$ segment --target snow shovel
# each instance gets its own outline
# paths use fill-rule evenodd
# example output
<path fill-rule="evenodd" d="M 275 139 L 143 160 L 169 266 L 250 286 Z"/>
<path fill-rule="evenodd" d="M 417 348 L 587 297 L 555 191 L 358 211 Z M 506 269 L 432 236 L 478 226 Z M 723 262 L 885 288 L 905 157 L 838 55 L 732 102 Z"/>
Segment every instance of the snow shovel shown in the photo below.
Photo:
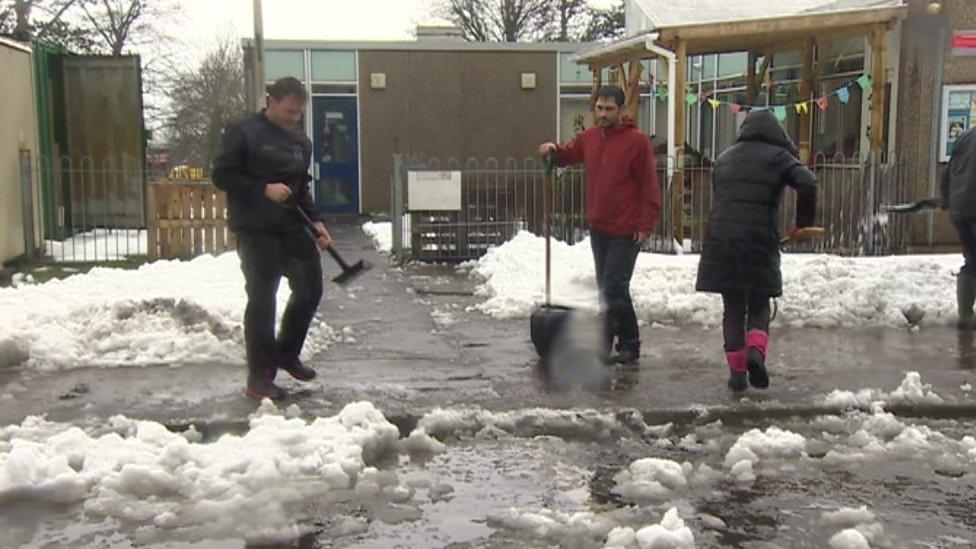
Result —
<path fill-rule="evenodd" d="M 942 207 L 942 200 L 938 197 L 930 197 L 914 202 L 891 205 L 882 205 L 880 209 L 884 212 L 897 213 L 915 213 L 925 211 L 938 209 Z"/>
<path fill-rule="evenodd" d="M 350 266 L 333 247 L 329 246 L 326 250 L 340 266 L 342 272 L 331 280 L 336 283 L 341 285 L 356 277 L 372 267 L 371 265 L 364 262 L 364 260 L 360 260 Z M 314 239 L 318 236 L 317 229 L 314 223 L 300 207 L 294 205 L 294 209 L 298 211 L 307 227 Z"/>
<path fill-rule="evenodd" d="M 545 304 L 533 312 L 530 318 L 530 335 L 538 355 L 542 359 L 547 359 L 552 350 L 552 344 L 563 330 L 567 320 L 572 311 L 570 307 L 552 305 L 551 300 L 551 231 L 553 198 L 552 193 L 556 175 L 554 171 L 555 153 L 553 150 L 545 158 L 545 184 L 543 205 L 544 213 L 545 251 Z"/>
<path fill-rule="evenodd" d="M 826 232 L 823 227 L 815 226 L 801 227 L 793 234 L 785 237 L 780 240 L 780 247 L 800 241 L 806 240 L 823 236 Z"/>

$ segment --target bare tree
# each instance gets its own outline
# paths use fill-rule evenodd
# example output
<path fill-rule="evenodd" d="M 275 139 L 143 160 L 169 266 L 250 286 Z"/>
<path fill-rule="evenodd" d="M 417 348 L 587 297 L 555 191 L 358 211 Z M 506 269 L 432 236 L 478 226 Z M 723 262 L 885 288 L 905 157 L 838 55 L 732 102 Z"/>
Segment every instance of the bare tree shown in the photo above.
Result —
<path fill-rule="evenodd" d="M 437 9 L 440 15 L 452 21 L 460 28 L 466 39 L 481 42 L 515 42 L 545 38 L 551 4 L 550 0 L 443 0 Z"/>
<path fill-rule="evenodd" d="M 67 20 L 67 16 L 78 4 L 79 0 L 0 0 L 0 35 L 9 36 L 17 40 L 27 42 L 35 38 L 51 43 L 62 45 L 75 51 L 88 52 L 94 47 L 85 28 Z"/>
<path fill-rule="evenodd" d="M 160 23 L 175 16 L 178 11 L 178 6 L 174 0 L 77 0 L 88 27 L 94 36 L 99 48 L 114 56 L 122 55 L 127 47 L 131 49 L 170 38 L 161 29 Z"/>
<path fill-rule="evenodd" d="M 166 128 L 172 161 L 176 164 L 189 164 L 206 166 L 218 151 L 222 129 L 231 120 L 246 113 L 243 55 L 239 44 L 231 38 L 224 38 L 214 49 L 209 52 L 197 67 L 176 74 L 167 93 L 171 114 Z"/>
<path fill-rule="evenodd" d="M 558 41 L 570 42 L 596 40 L 617 37 L 623 33 L 624 24 L 624 9 L 622 3 L 614 5 L 610 10 L 600 10 L 589 6 L 587 0 L 439 0 L 435 8 L 435 14 L 451 21 L 459 27 L 467 40 L 479 42 Z"/>

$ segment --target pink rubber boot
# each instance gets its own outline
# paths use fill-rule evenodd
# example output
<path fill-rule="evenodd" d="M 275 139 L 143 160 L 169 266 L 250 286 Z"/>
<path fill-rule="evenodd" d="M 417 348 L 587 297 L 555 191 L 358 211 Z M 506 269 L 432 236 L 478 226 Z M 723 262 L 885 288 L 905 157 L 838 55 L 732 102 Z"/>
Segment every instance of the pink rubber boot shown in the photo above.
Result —
<path fill-rule="evenodd" d="M 744 391 L 747 387 L 747 383 L 746 378 L 747 374 L 746 359 L 746 348 L 734 351 L 726 351 L 726 357 L 730 372 L 728 383 L 728 387 L 732 390 L 738 392 Z"/>
<path fill-rule="evenodd" d="M 769 336 L 767 332 L 760 330 L 751 330 L 746 335 L 746 368 L 748 372 L 748 381 L 753 387 L 764 389 L 769 386 L 769 380 L 765 365 L 769 340 Z"/>

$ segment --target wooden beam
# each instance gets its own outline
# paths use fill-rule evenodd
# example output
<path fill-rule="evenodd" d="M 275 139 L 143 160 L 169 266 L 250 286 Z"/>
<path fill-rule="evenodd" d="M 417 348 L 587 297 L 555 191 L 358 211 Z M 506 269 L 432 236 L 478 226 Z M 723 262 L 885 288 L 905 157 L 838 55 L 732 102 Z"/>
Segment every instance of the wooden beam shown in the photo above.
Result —
<path fill-rule="evenodd" d="M 756 68 L 757 55 L 755 51 L 749 51 L 747 57 L 747 66 L 746 70 L 747 84 L 747 98 L 746 103 L 751 105 L 754 104 L 758 97 L 759 81 L 757 77 Z"/>
<path fill-rule="evenodd" d="M 813 95 L 814 61 L 815 41 L 811 37 L 805 41 L 802 49 L 803 71 L 802 81 L 800 89 L 800 101 L 809 101 Z M 816 107 L 803 114 L 799 115 L 799 145 L 800 161 L 804 163 L 810 163 L 812 156 L 811 134 L 813 113 Z"/>
<path fill-rule="evenodd" d="M 602 67 L 598 65 L 590 65 L 590 69 L 593 74 L 593 81 L 590 100 L 591 98 L 590 104 L 591 108 L 594 106 L 599 90 L 602 86 Z"/>
<path fill-rule="evenodd" d="M 640 88 L 643 69 L 642 59 L 638 58 L 634 58 L 629 63 L 629 73 L 625 90 L 625 95 L 626 99 L 625 103 L 624 112 L 634 120 L 637 121 L 639 116 L 640 104 L 639 100 L 640 96 Z"/>
<path fill-rule="evenodd" d="M 880 26 L 875 29 L 870 38 L 872 51 L 872 85 L 870 125 L 869 138 L 872 150 L 879 155 L 883 152 L 884 144 L 885 99 L 886 83 L 886 54 L 887 42 L 886 35 L 887 27 Z"/>
<path fill-rule="evenodd" d="M 683 243 L 684 237 L 684 161 L 686 134 L 686 121 L 687 105 L 685 99 L 686 66 L 687 60 L 685 41 L 676 39 L 673 50 L 676 54 L 676 64 L 674 88 L 675 92 L 675 132 L 676 170 L 674 174 L 671 191 L 673 222 L 673 236 L 679 243 Z"/>

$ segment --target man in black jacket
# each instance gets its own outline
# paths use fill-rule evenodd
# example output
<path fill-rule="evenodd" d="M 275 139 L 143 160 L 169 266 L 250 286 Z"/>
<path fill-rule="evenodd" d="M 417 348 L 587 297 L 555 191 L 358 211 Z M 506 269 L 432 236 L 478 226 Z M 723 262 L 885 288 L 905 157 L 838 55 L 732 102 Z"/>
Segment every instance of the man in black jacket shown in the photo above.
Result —
<path fill-rule="evenodd" d="M 976 128 L 971 128 L 962 134 L 954 144 L 950 161 L 944 172 L 942 180 L 942 206 L 949 211 L 950 217 L 958 233 L 963 247 L 964 265 L 957 276 L 957 305 L 959 318 L 958 323 L 959 328 L 968 329 L 973 327 L 974 312 L 973 307 L 976 300 L 976 149 Z"/>
<path fill-rule="evenodd" d="M 318 250 L 327 248 L 333 242 L 308 191 L 311 143 L 298 126 L 308 98 L 301 81 L 290 77 L 277 80 L 270 88 L 267 108 L 228 125 L 223 131 L 221 151 L 213 161 L 212 176 L 215 185 L 228 194 L 229 227 L 237 234 L 237 244 L 248 300 L 244 317 L 245 342 L 248 370 L 246 393 L 249 397 L 279 399 L 287 393 L 273 382 L 279 367 L 300 381 L 311 381 L 316 372 L 300 362 L 299 355 L 322 294 L 322 270 Z M 291 295 L 281 321 L 280 333 L 275 337 L 276 292 L 282 275 L 288 278 Z M 306 232 L 298 207 L 315 221 L 317 238 Z"/>

